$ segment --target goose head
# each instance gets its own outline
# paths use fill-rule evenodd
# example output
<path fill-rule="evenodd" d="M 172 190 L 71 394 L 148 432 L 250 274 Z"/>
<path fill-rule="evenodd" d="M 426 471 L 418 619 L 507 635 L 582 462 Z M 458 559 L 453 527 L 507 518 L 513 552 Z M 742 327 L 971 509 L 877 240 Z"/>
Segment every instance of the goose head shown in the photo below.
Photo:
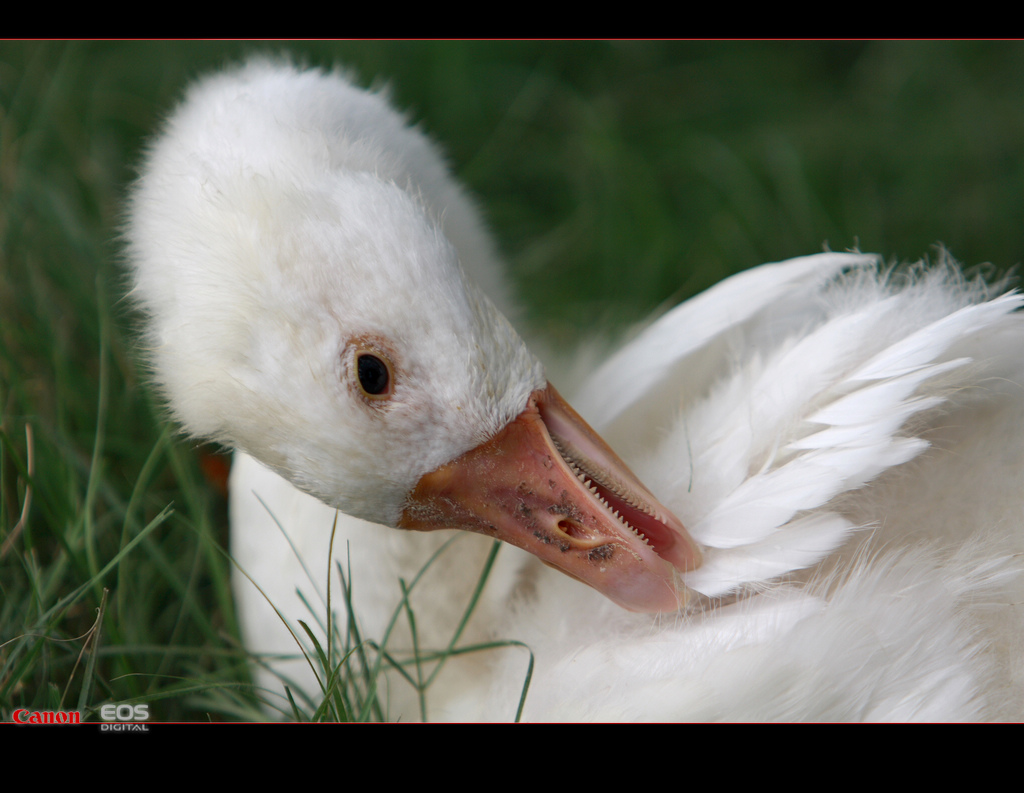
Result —
<path fill-rule="evenodd" d="M 505 540 L 595 588 L 626 608 L 641 611 L 674 610 L 685 599 L 674 574 L 699 565 L 699 552 L 682 525 L 548 383 L 542 366 L 494 304 L 467 278 L 440 222 L 414 185 L 382 175 L 384 155 L 337 163 L 318 128 L 283 122 L 240 98 L 212 104 L 201 87 L 192 93 L 150 150 L 131 200 L 127 233 L 135 299 L 147 316 L 146 343 L 154 377 L 176 419 L 188 433 L 243 450 L 300 488 L 347 514 L 402 530 L 461 528 Z"/>

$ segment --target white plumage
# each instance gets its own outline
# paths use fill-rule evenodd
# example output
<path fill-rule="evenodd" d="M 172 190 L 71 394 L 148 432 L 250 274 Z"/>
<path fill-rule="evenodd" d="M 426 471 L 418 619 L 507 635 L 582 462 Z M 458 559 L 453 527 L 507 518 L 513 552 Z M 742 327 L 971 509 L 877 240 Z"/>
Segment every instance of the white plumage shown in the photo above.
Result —
<path fill-rule="evenodd" d="M 893 270 L 862 254 L 826 253 L 743 272 L 657 319 L 588 376 L 570 400 L 704 549 L 702 566 L 671 558 L 691 600 L 682 610 L 636 615 L 513 547 L 503 548 L 460 644 L 497 638 L 523 641 L 535 652 L 536 668 L 523 715 L 526 719 L 1019 719 L 1024 457 L 1024 335 L 1019 296 L 965 278 L 953 262 Z M 353 606 L 365 637 L 380 639 L 403 600 L 399 580 L 412 581 L 448 532 L 396 532 L 349 516 L 401 525 L 416 484 L 502 431 L 544 386 L 543 370 L 499 313 L 512 303 L 489 241 L 432 147 L 377 96 L 351 87 L 342 76 L 259 61 L 197 84 L 152 149 L 133 199 L 129 233 L 136 297 L 148 314 L 155 377 L 185 429 L 239 448 L 231 479 L 232 553 L 288 620 L 323 621 L 331 530 L 336 518 L 335 557 L 352 576 Z M 526 665 L 522 649 L 504 648 L 452 659 L 428 692 L 431 718 L 504 719 L 514 718 Z M 419 647 L 446 647 L 491 546 L 485 537 L 467 534 L 438 557 L 412 595 Z M 247 643 L 255 653 L 295 653 L 294 640 L 263 597 L 239 574 L 235 589 Z M 386 405 L 352 402 L 353 363 L 365 348 L 394 364 L 397 386 Z M 385 697 L 390 717 L 423 716 L 412 688 L 392 674 Z M 277 661 L 272 668 L 314 694 L 308 665 Z M 604 590 L 622 603 L 654 603 L 618 581 Z M 404 617 L 389 638 L 389 648 L 408 649 L 413 639 Z M 561 421 L 545 403 L 540 411 L 554 428 Z M 259 682 L 277 690 L 275 675 L 262 670 Z"/>
<path fill-rule="evenodd" d="M 607 719 L 799 719 L 934 720 L 1020 717 L 1020 483 L 1024 474 L 1024 447 L 1019 436 L 1022 403 L 1021 322 L 1016 294 L 997 298 L 980 282 L 967 283 L 952 264 L 887 276 L 870 257 L 826 255 L 750 270 L 680 307 L 636 339 L 634 355 L 647 348 L 667 375 L 647 388 L 648 398 L 596 425 L 615 441 L 639 440 L 627 459 L 705 547 L 704 566 L 685 576 L 688 585 L 710 597 L 672 620 L 553 612 L 563 623 L 558 634 L 540 605 L 503 631 L 537 648 L 540 670 L 524 714 L 528 718 Z M 720 311 L 736 310 L 740 320 L 677 361 L 694 379 L 672 383 L 674 406 L 657 386 L 673 380 L 656 338 L 662 328 L 699 335 L 705 308 L 724 298 Z M 785 301 L 754 292 L 743 311 L 744 281 L 770 277 L 789 284 Z M 609 368 L 603 367 L 582 390 L 581 408 Z M 662 441 L 640 435 L 650 425 L 662 428 Z M 563 587 L 544 606 L 566 602 Z M 541 639 L 535 620 L 547 620 Z"/>

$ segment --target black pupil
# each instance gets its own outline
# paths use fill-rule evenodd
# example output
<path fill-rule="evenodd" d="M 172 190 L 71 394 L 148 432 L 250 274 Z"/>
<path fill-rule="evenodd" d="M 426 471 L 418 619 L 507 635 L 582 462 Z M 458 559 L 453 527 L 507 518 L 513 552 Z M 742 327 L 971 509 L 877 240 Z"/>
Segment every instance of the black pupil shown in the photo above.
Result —
<path fill-rule="evenodd" d="M 387 390 L 389 383 L 388 369 L 385 363 L 375 356 L 366 354 L 358 356 L 358 375 L 361 386 L 366 393 L 373 395 L 378 395 L 383 393 Z"/>

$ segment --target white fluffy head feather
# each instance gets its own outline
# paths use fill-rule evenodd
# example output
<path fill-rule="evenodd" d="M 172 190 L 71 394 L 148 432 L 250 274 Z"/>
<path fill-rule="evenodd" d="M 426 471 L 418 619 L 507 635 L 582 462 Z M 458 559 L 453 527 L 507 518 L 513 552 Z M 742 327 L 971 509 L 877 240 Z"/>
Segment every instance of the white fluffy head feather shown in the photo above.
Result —
<path fill-rule="evenodd" d="M 484 281 L 492 270 L 481 230 L 460 220 L 472 212 L 453 212 L 454 224 L 441 225 L 450 204 L 466 201 L 448 179 L 434 149 L 379 97 L 322 73 L 259 61 L 195 85 L 151 148 L 132 197 L 128 233 L 135 299 L 149 318 L 146 337 L 155 378 L 175 416 L 191 435 L 210 438 L 250 453 L 306 491 L 355 516 L 395 525 L 407 494 L 421 476 L 489 438 L 522 410 L 531 392 L 544 385 L 543 369 L 496 307 L 465 275 L 463 265 Z M 355 350 L 367 348 L 390 361 L 394 375 L 394 396 L 382 405 L 360 394 Z"/>

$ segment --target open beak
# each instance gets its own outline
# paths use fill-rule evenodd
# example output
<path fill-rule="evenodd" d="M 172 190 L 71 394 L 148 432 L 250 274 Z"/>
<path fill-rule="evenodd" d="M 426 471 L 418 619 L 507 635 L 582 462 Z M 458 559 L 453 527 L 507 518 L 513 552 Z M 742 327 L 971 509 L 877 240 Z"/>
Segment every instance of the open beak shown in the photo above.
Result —
<path fill-rule="evenodd" d="M 602 439 L 549 385 L 532 393 L 524 411 L 489 441 L 422 477 L 409 498 L 398 525 L 407 529 L 460 528 L 496 537 L 532 553 L 546 563 L 587 584 L 629 610 L 647 612 L 674 611 L 686 602 L 686 591 L 677 588 L 675 571 L 689 571 L 701 565 L 700 551 L 680 521 L 660 504 Z"/>

